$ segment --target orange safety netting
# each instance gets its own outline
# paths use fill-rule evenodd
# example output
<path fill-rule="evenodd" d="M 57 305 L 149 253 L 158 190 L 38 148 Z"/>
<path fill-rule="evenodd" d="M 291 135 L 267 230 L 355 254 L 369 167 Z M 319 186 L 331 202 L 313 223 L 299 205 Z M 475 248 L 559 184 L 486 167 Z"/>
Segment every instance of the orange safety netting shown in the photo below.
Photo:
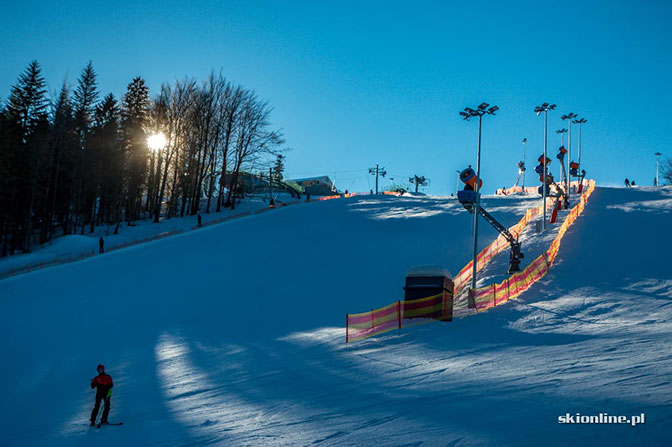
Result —
<path fill-rule="evenodd" d="M 579 202 L 570 212 L 562 224 L 550 247 L 522 271 L 512 275 L 501 283 L 478 288 L 473 293 L 477 311 L 490 308 L 517 297 L 545 275 L 553 265 L 559 249 L 562 238 L 567 230 L 579 216 L 585 207 L 588 198 L 595 189 L 595 181 L 589 181 L 587 190 L 581 197 Z"/>
<path fill-rule="evenodd" d="M 429 297 L 411 301 L 398 301 L 382 308 L 363 313 L 346 315 L 346 343 L 361 340 L 393 330 L 412 326 L 439 319 L 452 319 L 452 302 L 448 302 L 448 294 L 442 293 Z"/>
<path fill-rule="evenodd" d="M 420 318 L 425 322 L 447 318 L 448 312 L 453 316 L 452 302 L 448 303 L 446 296 L 440 294 L 431 297 L 409 301 L 398 301 L 382 308 L 363 313 L 346 315 L 346 343 L 360 340 L 417 323 L 411 318 Z M 589 197 L 595 188 L 595 181 L 587 181 L 588 187 L 581 196 L 579 203 L 572 209 L 561 226 L 558 233 L 547 251 L 538 257 L 522 271 L 514 274 L 498 284 L 493 284 L 471 291 L 476 305 L 476 310 L 468 309 L 454 313 L 455 317 L 467 316 L 503 303 L 517 297 L 545 275 L 553 264 L 559 248 L 561 240 L 567 230 L 582 212 Z M 477 257 L 477 270 L 481 269 L 497 254 L 510 246 L 500 234 L 497 239 L 482 250 Z M 517 238 L 529 221 L 542 213 L 543 205 L 527 210 L 525 216 L 508 230 Z M 458 274 L 454 279 L 454 297 L 458 294 L 471 279 L 473 261 L 470 261 Z M 547 209 L 556 205 L 551 200 L 547 205 Z"/>
<path fill-rule="evenodd" d="M 510 246 L 506 239 L 500 234 L 496 239 L 482 250 L 477 256 L 477 272 L 481 270 L 492 258 L 501 252 L 509 248 Z M 513 236 L 517 238 L 531 220 L 543 213 L 543 204 L 537 207 L 528 209 L 523 217 L 519 222 L 508 229 Z M 455 296 L 471 281 L 473 270 L 473 259 L 468 264 L 463 267 L 454 278 Z M 555 205 L 553 201 L 547 201 L 547 210 Z"/>

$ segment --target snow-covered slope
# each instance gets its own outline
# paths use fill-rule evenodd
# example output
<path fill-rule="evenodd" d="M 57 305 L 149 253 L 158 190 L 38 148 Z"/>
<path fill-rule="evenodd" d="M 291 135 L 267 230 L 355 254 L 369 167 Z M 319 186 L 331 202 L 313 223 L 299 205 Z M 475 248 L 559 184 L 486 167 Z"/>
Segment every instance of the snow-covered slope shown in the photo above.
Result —
<path fill-rule="evenodd" d="M 671 191 L 597 188 L 582 215 L 565 236 L 554 269 L 518 301 L 451 323 L 436 323 L 344 346 L 345 312 L 361 312 L 399 299 L 406 269 L 417 264 L 442 264 L 455 273 L 470 259 L 471 218 L 452 198 L 351 198 L 285 208 L 101 256 L 0 281 L 0 381 L 4 386 L 0 407 L 0 444 L 5 445 L 483 445 L 534 445 L 614 443 L 664 445 L 672 440 L 666 424 L 672 415 L 671 272 L 667 258 L 672 243 L 664 231 L 672 225 Z M 94 397 L 87 384 L 101 361 L 116 381 L 110 420 L 124 420 L 124 426 L 90 430 L 86 425 Z M 559 425 L 558 415 L 580 414 L 646 415 L 646 424 L 635 427 L 611 425 Z M 537 199 L 489 198 L 484 205 L 507 224 L 514 224 Z M 482 245 L 494 239 L 494 231 L 482 224 Z M 506 253 L 484 273 L 494 276 L 505 261 Z"/>

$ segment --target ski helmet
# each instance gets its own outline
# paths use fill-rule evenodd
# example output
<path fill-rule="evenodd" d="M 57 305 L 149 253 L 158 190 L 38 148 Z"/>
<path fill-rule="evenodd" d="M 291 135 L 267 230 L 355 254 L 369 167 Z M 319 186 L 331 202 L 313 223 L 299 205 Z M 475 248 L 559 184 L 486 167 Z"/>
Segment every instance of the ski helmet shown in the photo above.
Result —
<path fill-rule="evenodd" d="M 97 368 L 98 373 L 101 373 L 105 371 L 105 368 L 103 364 L 99 364 Z"/>

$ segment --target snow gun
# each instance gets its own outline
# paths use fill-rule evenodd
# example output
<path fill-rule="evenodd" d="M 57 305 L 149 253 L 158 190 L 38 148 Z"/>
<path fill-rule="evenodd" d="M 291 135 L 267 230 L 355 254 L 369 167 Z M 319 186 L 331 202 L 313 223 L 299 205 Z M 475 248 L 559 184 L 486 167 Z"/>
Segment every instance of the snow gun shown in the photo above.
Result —
<path fill-rule="evenodd" d="M 507 273 L 517 272 L 520 271 L 520 259 L 524 257 L 519 241 L 508 231 L 508 229 L 499 222 L 479 204 L 478 211 L 484 219 L 498 231 L 507 241 L 511 247 L 509 265 Z M 478 188 L 482 187 L 482 180 L 478 178 L 476 174 L 470 166 L 461 172 L 459 178 L 465 185 L 464 189 L 458 192 L 458 200 L 468 212 L 473 214 L 476 207 L 475 205 L 479 194 L 473 189 L 478 181 Z"/>
<path fill-rule="evenodd" d="M 517 165 L 518 167 L 518 175 L 515 182 L 514 187 L 517 187 L 520 180 L 526 169 L 525 165 L 523 161 L 519 161 Z"/>
<path fill-rule="evenodd" d="M 538 193 L 543 196 L 543 188 L 546 187 L 546 196 L 551 196 L 550 187 L 551 185 L 555 186 L 557 193 L 553 196 L 561 198 L 566 202 L 567 201 L 566 196 L 562 188 L 554 182 L 554 176 L 550 173 L 546 172 L 546 185 L 544 185 L 544 167 L 547 168 L 551 161 L 551 158 L 545 157 L 546 163 L 544 163 L 544 156 L 543 154 L 538 158 L 539 164 L 535 169 L 535 173 L 539 174 L 539 179 L 542 185 L 538 187 Z M 567 152 L 564 146 L 560 146 L 560 151 L 557 157 L 561 162 L 564 158 L 564 153 Z M 564 167 L 564 163 L 561 163 L 563 176 L 565 172 Z"/>
<path fill-rule="evenodd" d="M 583 181 L 585 177 L 586 173 L 586 171 L 585 170 L 581 170 L 579 174 L 579 171 L 580 165 L 576 162 L 572 161 L 571 163 L 570 161 L 570 168 L 569 172 L 571 177 L 575 177 L 579 179 L 580 181 L 579 190 L 579 194 L 583 188 Z"/>

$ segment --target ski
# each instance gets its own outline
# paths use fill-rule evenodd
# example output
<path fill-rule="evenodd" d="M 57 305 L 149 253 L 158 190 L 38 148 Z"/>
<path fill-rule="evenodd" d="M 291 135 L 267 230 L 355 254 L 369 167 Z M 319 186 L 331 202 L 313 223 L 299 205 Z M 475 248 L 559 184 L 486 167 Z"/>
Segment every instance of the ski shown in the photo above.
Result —
<path fill-rule="evenodd" d="M 117 426 L 123 425 L 123 422 L 119 422 L 117 423 L 108 423 L 104 424 L 100 423 L 95 426 L 96 428 L 100 428 L 104 425 Z"/>

